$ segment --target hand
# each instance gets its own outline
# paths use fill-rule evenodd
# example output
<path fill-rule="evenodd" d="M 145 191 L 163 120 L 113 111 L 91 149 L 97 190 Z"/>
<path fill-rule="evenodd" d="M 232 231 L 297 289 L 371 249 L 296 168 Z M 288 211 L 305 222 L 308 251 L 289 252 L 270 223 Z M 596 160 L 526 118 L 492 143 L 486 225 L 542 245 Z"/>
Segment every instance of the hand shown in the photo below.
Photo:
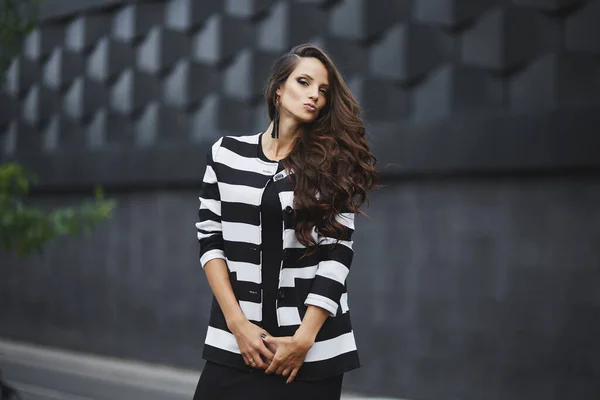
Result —
<path fill-rule="evenodd" d="M 274 356 L 274 352 L 270 351 L 263 342 L 260 334 L 268 335 L 267 331 L 257 326 L 246 319 L 234 322 L 228 325 L 229 329 L 233 333 L 244 360 L 245 364 L 254 368 L 266 369 Z"/>
<path fill-rule="evenodd" d="M 267 344 L 276 346 L 276 352 L 270 364 L 265 373 L 269 374 L 274 373 L 288 377 L 286 383 L 291 383 L 295 378 L 299 370 L 303 363 L 307 353 L 314 343 L 307 340 L 301 340 L 295 337 L 273 337 L 268 335 L 264 340 Z"/>
<path fill-rule="evenodd" d="M 265 341 L 263 341 L 263 342 L 269 351 L 270 350 L 274 355 L 276 352 L 278 347 L 277 344 L 273 343 L 268 343 Z M 267 336 L 266 334 L 265 337 Z M 264 340 L 264 337 L 263 338 Z"/>

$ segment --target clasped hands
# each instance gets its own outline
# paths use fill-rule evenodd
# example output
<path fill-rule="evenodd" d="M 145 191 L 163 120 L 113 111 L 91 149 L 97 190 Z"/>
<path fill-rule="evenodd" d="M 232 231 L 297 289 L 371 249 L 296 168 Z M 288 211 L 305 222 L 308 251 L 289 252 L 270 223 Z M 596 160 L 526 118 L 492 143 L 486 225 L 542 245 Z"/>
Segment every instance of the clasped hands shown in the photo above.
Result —
<path fill-rule="evenodd" d="M 245 363 L 249 366 L 265 370 L 266 375 L 274 373 L 287 377 L 286 383 L 291 383 L 295 378 L 299 370 L 303 363 L 307 353 L 314 343 L 314 339 L 297 336 L 274 337 L 268 334 L 265 330 L 246 320 L 232 325 L 230 328 L 235 337 Z"/>

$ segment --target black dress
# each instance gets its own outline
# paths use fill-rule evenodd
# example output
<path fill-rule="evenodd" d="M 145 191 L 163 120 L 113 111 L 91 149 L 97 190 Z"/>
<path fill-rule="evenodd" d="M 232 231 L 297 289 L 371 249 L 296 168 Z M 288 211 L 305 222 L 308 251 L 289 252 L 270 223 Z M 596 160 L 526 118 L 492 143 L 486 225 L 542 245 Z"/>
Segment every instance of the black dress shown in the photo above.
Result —
<path fill-rule="evenodd" d="M 321 400 L 340 400 L 343 375 L 315 381 L 300 381 L 296 380 L 290 384 L 286 384 L 287 377 L 275 374 L 267 375 L 260 369 L 254 369 L 242 370 L 207 361 L 200 377 L 193 400 L 235 400 L 242 399 L 279 400 L 283 398 L 290 400 L 300 399 Z M 263 328 L 273 336 L 280 336 L 276 316 L 276 299 L 278 287 L 283 244 L 282 231 L 283 221 L 281 205 L 278 194 L 271 179 L 267 185 L 263 194 L 261 205 L 262 242 Z M 274 162 L 267 158 L 262 149 L 262 134 L 259 139 L 258 157 L 268 162 Z M 280 161 L 277 172 L 283 170 L 283 165 Z"/>

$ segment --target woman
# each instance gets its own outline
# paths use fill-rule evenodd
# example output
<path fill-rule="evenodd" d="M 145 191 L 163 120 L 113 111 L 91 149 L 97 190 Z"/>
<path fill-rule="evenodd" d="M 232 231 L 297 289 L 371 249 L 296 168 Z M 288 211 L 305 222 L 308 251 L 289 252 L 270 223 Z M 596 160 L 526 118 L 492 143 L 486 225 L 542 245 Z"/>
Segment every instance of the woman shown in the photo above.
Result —
<path fill-rule="evenodd" d="M 354 230 L 354 216 L 365 201 L 367 192 L 375 188 L 378 177 L 374 167 L 375 159 L 369 150 L 358 105 L 331 59 L 324 51 L 313 45 L 299 45 L 276 61 L 265 91 L 271 122 L 265 132 L 251 136 L 223 137 L 213 145 L 207 156 L 207 166 L 201 191 L 198 230 L 201 262 L 214 295 L 203 355 L 207 362 L 199 381 L 194 398 L 208 400 L 255 399 L 340 399 L 343 373 L 360 366 L 348 310 L 346 280 L 353 254 L 351 237 Z"/>

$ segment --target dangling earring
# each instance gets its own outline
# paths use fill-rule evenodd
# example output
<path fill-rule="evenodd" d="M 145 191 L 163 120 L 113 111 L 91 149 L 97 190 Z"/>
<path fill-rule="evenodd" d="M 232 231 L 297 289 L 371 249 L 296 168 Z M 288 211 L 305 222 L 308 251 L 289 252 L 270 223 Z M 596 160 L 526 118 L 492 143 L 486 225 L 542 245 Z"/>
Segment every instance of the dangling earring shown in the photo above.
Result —
<path fill-rule="evenodd" d="M 273 129 L 271 135 L 272 138 L 279 138 L 279 112 L 278 107 L 279 109 L 279 99 L 277 99 L 275 103 L 274 117 L 273 122 Z"/>

